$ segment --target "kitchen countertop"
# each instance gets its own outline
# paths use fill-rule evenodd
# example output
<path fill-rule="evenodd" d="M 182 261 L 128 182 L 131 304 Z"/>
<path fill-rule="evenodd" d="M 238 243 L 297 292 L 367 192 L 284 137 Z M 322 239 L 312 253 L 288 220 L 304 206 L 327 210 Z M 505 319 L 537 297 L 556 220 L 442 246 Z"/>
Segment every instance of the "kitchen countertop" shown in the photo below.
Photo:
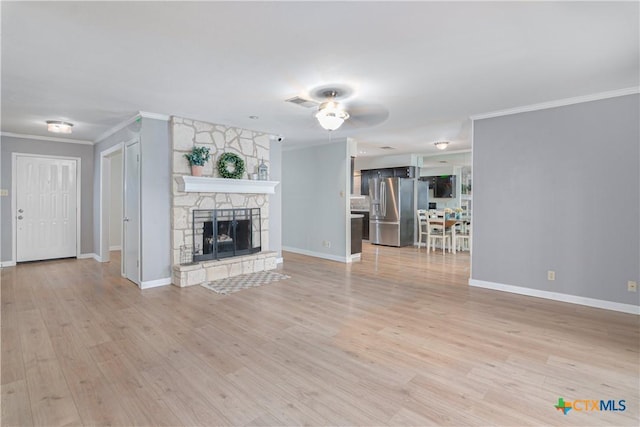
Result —
<path fill-rule="evenodd" d="M 364 218 L 364 215 L 362 214 L 351 214 L 351 219 Z"/>

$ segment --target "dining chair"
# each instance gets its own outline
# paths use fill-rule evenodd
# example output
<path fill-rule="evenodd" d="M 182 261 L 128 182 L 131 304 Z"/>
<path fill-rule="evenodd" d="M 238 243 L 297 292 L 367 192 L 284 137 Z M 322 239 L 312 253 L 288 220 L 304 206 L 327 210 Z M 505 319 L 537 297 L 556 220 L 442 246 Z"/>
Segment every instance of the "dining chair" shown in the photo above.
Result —
<path fill-rule="evenodd" d="M 421 209 L 416 210 L 416 215 L 418 223 L 418 234 L 419 232 L 418 248 L 419 250 L 422 243 L 423 236 L 425 236 L 425 243 L 427 243 L 427 250 L 428 248 L 428 226 L 427 221 L 428 211 Z"/>
<path fill-rule="evenodd" d="M 447 242 L 449 246 L 449 252 L 452 252 L 452 246 L 451 231 L 446 228 L 446 223 L 444 218 L 429 218 L 427 222 L 428 226 L 427 227 L 427 252 L 428 254 L 431 246 L 435 253 L 435 244 L 438 239 L 442 242 L 443 255 L 446 251 Z"/>
<path fill-rule="evenodd" d="M 470 250 L 471 246 L 471 223 L 465 223 L 460 232 L 456 232 L 455 239 L 455 246 L 457 251 L 460 250 L 460 251 L 465 250 Z"/>

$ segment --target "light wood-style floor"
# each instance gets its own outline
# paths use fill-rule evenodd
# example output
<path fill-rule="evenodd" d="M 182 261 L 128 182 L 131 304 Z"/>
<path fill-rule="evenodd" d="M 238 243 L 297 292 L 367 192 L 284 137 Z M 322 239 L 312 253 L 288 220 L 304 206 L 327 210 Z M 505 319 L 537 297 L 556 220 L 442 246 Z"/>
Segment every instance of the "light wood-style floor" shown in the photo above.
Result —
<path fill-rule="evenodd" d="M 468 287 L 469 253 L 447 254 L 365 245 L 362 262 L 348 265 L 287 253 L 282 271 L 292 278 L 223 297 L 198 286 L 182 289 L 170 286 L 141 291 L 120 276 L 117 254 L 109 265 L 89 260 L 65 260 L 27 264 L 2 270 L 2 426 L 129 425 L 213 426 L 218 425 L 581 425 L 638 425 L 639 377 L 639 321 L 638 316 Z M 560 412 L 553 408 L 560 396 L 566 400 L 626 399 L 625 412 Z"/>

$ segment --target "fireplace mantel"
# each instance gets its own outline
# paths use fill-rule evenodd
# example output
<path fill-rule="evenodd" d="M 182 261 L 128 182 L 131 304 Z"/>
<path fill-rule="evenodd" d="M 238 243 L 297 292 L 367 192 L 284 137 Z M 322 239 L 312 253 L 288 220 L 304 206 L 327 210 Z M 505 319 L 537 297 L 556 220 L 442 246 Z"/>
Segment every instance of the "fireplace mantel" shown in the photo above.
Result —
<path fill-rule="evenodd" d="M 176 178 L 179 191 L 186 192 L 234 193 L 267 194 L 275 194 L 275 187 L 280 183 L 276 181 L 267 181 L 236 179 L 201 177 L 185 175 Z"/>

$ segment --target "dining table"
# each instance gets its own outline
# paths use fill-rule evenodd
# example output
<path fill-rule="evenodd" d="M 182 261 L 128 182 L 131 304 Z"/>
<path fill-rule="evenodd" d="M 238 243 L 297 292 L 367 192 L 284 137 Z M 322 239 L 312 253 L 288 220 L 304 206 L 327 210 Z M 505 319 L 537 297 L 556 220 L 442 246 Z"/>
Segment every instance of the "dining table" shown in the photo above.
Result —
<path fill-rule="evenodd" d="M 452 249 L 452 253 L 456 254 L 456 242 L 455 244 L 456 236 L 456 225 L 460 225 L 463 232 L 466 232 L 466 226 L 471 223 L 471 217 L 467 216 L 456 218 L 445 218 L 444 223 L 445 229 L 451 229 Z"/>

